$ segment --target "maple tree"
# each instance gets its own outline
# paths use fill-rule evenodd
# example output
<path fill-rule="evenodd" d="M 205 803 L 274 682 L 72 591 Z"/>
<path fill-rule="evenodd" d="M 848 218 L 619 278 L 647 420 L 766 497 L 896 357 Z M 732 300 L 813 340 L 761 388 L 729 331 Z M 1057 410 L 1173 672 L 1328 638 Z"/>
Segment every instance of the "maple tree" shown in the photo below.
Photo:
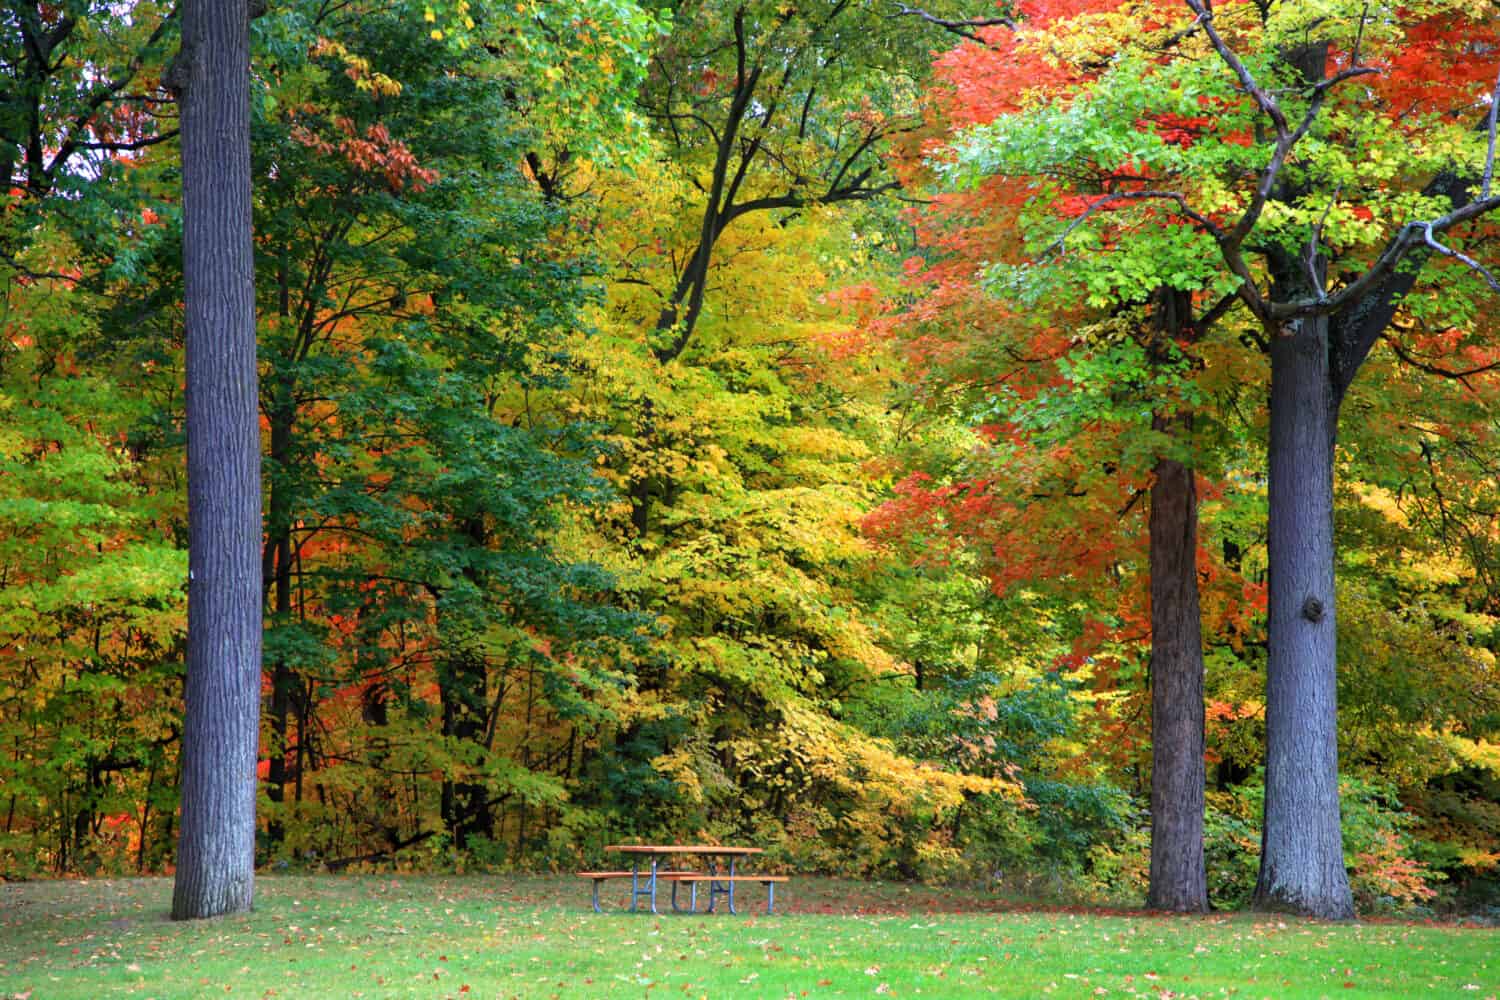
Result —
<path fill-rule="evenodd" d="M 1194 5 L 1190 23 L 1155 11 L 1165 39 L 1155 53 L 1117 59 L 1095 83 L 1076 88 L 1072 100 L 1003 116 L 964 139 L 965 168 L 983 174 L 1069 176 L 1079 162 L 1101 162 L 1125 175 L 1050 227 L 1051 250 L 1098 248 L 1088 281 L 1094 302 L 1142 287 L 1148 275 L 1131 251 L 1141 249 L 1181 287 L 1237 296 L 1261 327 L 1272 358 L 1271 421 L 1271 586 L 1266 839 L 1259 891 L 1260 901 L 1332 916 L 1351 914 L 1339 841 L 1335 752 L 1332 565 L 1332 429 L 1338 402 L 1394 306 L 1391 278 L 1402 258 L 1421 244 L 1453 257 L 1432 235 L 1481 216 L 1489 207 L 1489 181 L 1478 184 L 1478 200 L 1416 220 L 1426 206 L 1389 181 L 1394 175 L 1438 177 L 1440 187 L 1478 157 L 1483 172 L 1493 160 L 1493 142 L 1427 112 L 1398 117 L 1406 109 L 1378 91 L 1361 91 L 1350 82 L 1382 71 L 1371 63 L 1382 44 L 1395 46 L 1409 24 L 1387 22 L 1367 32 L 1368 10 L 1322 12 L 1316 42 L 1306 39 L 1306 12 L 1229 9 L 1247 55 L 1242 58 L 1215 29 L 1216 14 Z M 1331 290 L 1324 289 L 1324 254 L 1337 247 L 1352 264 L 1373 243 L 1372 263 Z M 1294 351 L 1303 321 L 1315 327 L 1346 309 L 1334 346 Z M 1123 253 L 1114 252 L 1104 225 L 1117 226 L 1145 226 L 1162 217 L 1182 224 L 1141 231 Z M 1427 138 L 1401 167 L 1378 166 L 1381 153 L 1418 133 Z M 1255 83 L 1256 74 L 1279 79 L 1301 72 L 1302 89 L 1275 97 Z M 1077 18 L 1082 53 L 1098 51 L 1097 21 Z M 1465 41 L 1482 25 L 1443 11 L 1421 20 L 1459 19 Z M 1350 150 L 1371 146 L 1375 168 L 1361 173 Z M 1254 272 L 1241 252 L 1249 245 L 1266 257 L 1268 271 Z M 1261 118 L 1270 120 L 1264 143 L 1245 141 Z M 1395 236 L 1382 245 L 1383 227 L 1364 222 L 1396 218 Z M 1459 75 L 1448 99 L 1475 102 Z M 1326 68 L 1333 46 L 1342 46 L 1344 67 Z M 1141 129 L 1142 120 L 1176 122 L 1171 130 Z M 1317 367 L 1301 394 L 1295 388 L 1307 365 Z M 1121 12 L 1120 20 L 1142 28 L 1139 12 Z M 1310 425 L 1309 409 L 1324 413 L 1321 431 Z M 1256 283 L 1264 272 L 1272 282 L 1269 292 Z M 1197 113 L 1207 106 L 1217 112 L 1210 122 Z M 1203 266 L 1223 256 L 1222 272 Z M 1351 220 L 1341 230 L 1340 205 Z M 1204 61 L 1218 74 L 1205 78 Z M 1410 267 L 1400 280 L 1410 289 Z"/>
<path fill-rule="evenodd" d="M 296 37 L 319 58 L 281 62 L 273 114 L 257 144 L 270 175 L 261 228 L 272 244 L 262 257 L 267 301 L 278 318 L 268 339 L 274 372 L 264 401 L 273 477 L 264 560 L 268 593 L 277 622 L 272 689 L 273 756 L 266 776 L 273 802 L 280 802 L 289 776 L 300 799 L 315 692 L 343 679 L 339 662 L 319 650 L 328 633 L 294 607 L 293 590 L 319 578 L 360 662 L 388 654 L 389 630 L 402 629 L 404 655 L 438 654 L 435 677 L 446 759 L 439 811 L 457 847 L 492 834 L 494 799 L 557 795 L 491 754 L 498 708 L 513 691 L 495 660 L 531 643 L 515 629 L 544 629 L 560 661 L 571 643 L 629 625 L 605 614 L 588 623 L 590 596 L 572 602 L 565 593 L 606 594 L 608 578 L 555 560 L 542 532 L 553 522 L 553 505 L 598 491 L 576 453 L 588 451 L 567 428 L 508 428 L 506 377 L 528 380 L 528 355 L 571 319 L 579 265 L 546 247 L 562 213 L 542 210 L 520 164 L 537 131 L 520 118 L 546 113 L 545 101 L 515 108 L 514 75 L 528 63 L 481 41 L 502 29 L 487 7 L 474 7 L 469 44 L 454 49 L 410 18 L 372 18 L 332 40 L 320 34 L 334 25 L 286 21 L 287 42 Z M 402 699 L 388 669 L 365 666 L 358 698 L 370 722 L 386 727 Z M 366 817 L 395 851 L 431 834 L 399 827 L 371 811 Z M 456 50 L 471 70 L 458 78 L 449 72 Z M 398 550 L 414 544 L 424 558 L 403 560 Z M 459 120 L 446 108 L 489 109 Z M 306 563 L 307 546 L 335 558 Z M 427 396 L 449 399 L 448 408 L 422 404 Z M 490 775 L 486 782 L 456 778 L 464 772 Z M 375 772 L 400 763 L 382 754 Z M 297 99 L 316 91 L 319 105 Z"/>
<path fill-rule="evenodd" d="M 922 324 L 918 363 L 925 369 L 958 373 L 989 412 L 980 430 L 996 453 L 1020 447 L 1047 458 L 1043 469 L 1067 483 L 1064 492 L 1084 501 L 1070 504 L 1053 489 L 1039 488 L 1029 498 L 1032 504 L 1062 504 L 1092 521 L 1106 516 L 1120 483 L 1101 484 L 1088 463 L 1124 478 L 1124 495 L 1112 503 L 1124 515 L 1148 494 L 1147 567 L 1151 598 L 1149 686 L 1152 692 L 1152 904 L 1163 908 L 1204 910 L 1208 905 L 1203 862 L 1203 665 L 1198 592 L 1197 496 L 1191 456 L 1202 444 L 1191 434 L 1199 397 L 1181 387 L 1185 367 L 1200 363 L 1192 348 L 1224 308 L 1196 307 L 1174 256 L 1155 243 L 1129 264 L 1135 281 L 1129 285 L 1090 284 L 1089 308 L 1079 309 L 1074 288 L 1054 288 L 1062 305 L 1040 319 L 1042 293 L 1023 296 L 1025 305 L 979 320 L 962 300 L 976 291 L 964 270 L 986 266 L 998 251 L 1016 263 L 1019 248 L 1010 231 L 1031 191 L 1002 179 L 965 196 L 943 198 L 924 220 L 930 260 L 912 277 L 938 290 L 940 304 L 923 303 L 909 310 L 909 320 Z M 1047 96 L 1065 102 L 1055 90 L 1096 77 L 1103 63 L 1057 61 L 1047 46 L 1057 23 L 1105 5 L 1061 5 L 1027 10 L 1022 20 L 943 22 L 973 41 L 941 58 L 935 108 L 949 129 L 985 122 Z M 980 479 L 959 492 L 932 491 L 939 503 L 967 508 L 953 523 L 986 539 L 994 532 L 981 519 L 1009 520 L 1019 513 L 997 496 L 994 479 Z M 1129 169 L 1079 158 L 1060 179 L 1060 190 L 1076 204 L 1129 176 Z M 1092 567 L 1120 547 L 1130 549 L 1135 541 L 1101 525 L 1081 534 L 1067 556 Z M 991 566 L 1002 588 L 1028 579 L 1028 563 L 1012 546 L 999 543 Z M 1080 452 L 1075 438 L 1081 426 L 1099 433 L 1100 422 L 1119 435 L 1120 457 Z M 1001 336 L 999 353 L 960 332 L 953 347 L 932 341 L 971 322 Z M 902 507 L 921 495 L 908 488 Z"/>

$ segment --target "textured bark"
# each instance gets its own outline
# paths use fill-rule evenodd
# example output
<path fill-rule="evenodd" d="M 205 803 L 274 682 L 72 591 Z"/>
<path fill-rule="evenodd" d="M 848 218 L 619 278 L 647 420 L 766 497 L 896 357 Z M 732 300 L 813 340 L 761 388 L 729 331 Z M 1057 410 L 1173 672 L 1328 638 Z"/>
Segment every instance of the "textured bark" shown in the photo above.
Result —
<path fill-rule="evenodd" d="M 253 902 L 256 773 L 261 667 L 260 483 L 249 138 L 248 8 L 244 3 L 190 0 L 183 5 L 183 47 L 172 76 L 181 89 L 186 330 L 186 400 L 190 565 L 186 698 L 183 740 L 181 825 L 172 913 L 175 919 L 200 918 L 247 910 Z"/>
<path fill-rule="evenodd" d="M 1330 919 L 1348 919 L 1355 915 L 1343 859 L 1338 783 L 1333 495 L 1333 453 L 1342 376 L 1332 361 L 1336 352 L 1328 316 L 1313 316 L 1279 327 L 1268 323 L 1271 361 L 1268 524 L 1268 653 L 1266 687 L 1266 778 L 1261 860 L 1254 905 Z M 1325 287 L 1327 262 L 1313 246 L 1295 251 L 1274 248 L 1268 255 L 1275 299 L 1283 301 L 1307 297 Z M 1330 46 L 1321 40 L 1284 54 L 1285 62 L 1309 85 L 1326 78 Z M 1306 193 L 1295 179 L 1282 179 L 1275 197 L 1289 204 Z"/>
<path fill-rule="evenodd" d="M 1261 865 L 1255 896 L 1256 907 L 1345 920 L 1354 914 L 1342 853 L 1337 763 L 1336 656 L 1334 600 L 1333 457 L 1336 411 L 1329 367 L 1329 325 L 1326 317 L 1300 320 L 1295 330 L 1275 338 L 1271 347 L 1269 482 L 1269 579 L 1266 783 Z"/>
<path fill-rule="evenodd" d="M 1165 453 L 1157 458 L 1150 497 L 1149 546 L 1152 628 L 1151 670 L 1153 763 L 1151 790 L 1152 841 L 1148 903 L 1152 908 L 1189 912 L 1207 911 L 1208 904 L 1203 847 L 1204 795 L 1204 672 L 1197 566 L 1197 494 L 1193 469 Z M 1165 287 L 1156 294 L 1154 359 L 1158 364 L 1168 361 L 1171 343 L 1194 339 L 1202 332 L 1193 321 L 1191 295 Z M 1191 431 L 1191 413 L 1166 410 L 1155 414 L 1152 428 L 1171 437 Z"/>
<path fill-rule="evenodd" d="M 1152 709 L 1151 859 L 1148 907 L 1193 913 L 1208 910 L 1203 841 L 1205 794 L 1204 745 L 1204 671 L 1197 566 L 1197 501 L 1193 470 L 1176 461 L 1162 458 L 1156 465 L 1150 500 L 1149 543 L 1152 631 L 1151 669 Z M 1158 429 L 1170 430 L 1173 421 L 1158 419 Z"/>

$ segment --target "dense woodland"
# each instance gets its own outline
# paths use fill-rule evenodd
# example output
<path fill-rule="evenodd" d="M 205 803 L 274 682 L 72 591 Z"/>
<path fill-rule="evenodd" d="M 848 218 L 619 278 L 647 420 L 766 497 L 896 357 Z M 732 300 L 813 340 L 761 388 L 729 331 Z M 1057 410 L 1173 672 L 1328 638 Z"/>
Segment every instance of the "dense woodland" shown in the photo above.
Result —
<path fill-rule="evenodd" d="M 1049 897 L 1195 908 L 1258 902 L 1341 916 L 1340 890 L 1364 909 L 1500 907 L 1500 291 L 1494 175 L 1500 11 L 1494 2 L 1059 0 L 914 6 L 865 0 L 280 1 L 250 9 L 250 145 L 263 525 L 259 577 L 264 613 L 256 862 L 270 868 L 569 869 L 623 838 L 756 843 L 784 870 L 988 882 Z M 0 41 L 0 876 L 171 870 L 178 836 L 188 579 L 182 168 L 178 150 L 180 16 L 167 1 L 2 0 Z M 1326 898 L 1284 888 L 1292 856 L 1310 841 L 1334 859 Z"/>

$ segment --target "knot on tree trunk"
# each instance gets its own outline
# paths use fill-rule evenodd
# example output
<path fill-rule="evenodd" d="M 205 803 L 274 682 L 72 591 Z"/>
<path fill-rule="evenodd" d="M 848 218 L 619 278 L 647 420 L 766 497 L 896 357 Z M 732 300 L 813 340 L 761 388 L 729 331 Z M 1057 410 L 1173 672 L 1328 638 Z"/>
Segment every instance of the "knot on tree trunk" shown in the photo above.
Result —
<path fill-rule="evenodd" d="M 185 40 L 182 46 L 169 62 L 161 76 L 161 86 L 176 99 L 180 100 L 189 83 L 191 53 L 188 45 Z"/>
<path fill-rule="evenodd" d="M 1316 623 L 1320 622 L 1324 616 L 1324 605 L 1319 599 L 1313 596 L 1308 596 L 1305 600 L 1302 606 L 1302 615 L 1311 622 Z"/>

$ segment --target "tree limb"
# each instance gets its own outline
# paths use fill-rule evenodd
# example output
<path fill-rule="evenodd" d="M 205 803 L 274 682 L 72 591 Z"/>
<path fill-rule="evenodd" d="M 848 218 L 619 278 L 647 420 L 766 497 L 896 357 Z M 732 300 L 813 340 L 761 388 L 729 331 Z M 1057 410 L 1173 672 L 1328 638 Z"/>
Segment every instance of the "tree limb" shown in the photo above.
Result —
<path fill-rule="evenodd" d="M 1176 214 L 1192 221 L 1219 241 L 1225 238 L 1225 231 L 1210 219 L 1190 207 L 1184 195 L 1179 192 L 1160 190 L 1145 190 L 1107 194 L 1091 202 L 1080 215 L 1073 219 L 1056 240 L 1045 249 L 1043 253 L 1060 253 L 1064 250 L 1067 237 L 1100 209 L 1111 203 L 1122 201 L 1145 201 L 1149 200 L 1168 201 L 1176 205 Z"/>
<path fill-rule="evenodd" d="M 990 27 L 1005 27 L 1016 31 L 1017 25 L 1013 18 L 1007 17 L 957 20 L 941 18 L 922 9 L 910 6 L 904 3 L 897 3 L 894 16 L 913 16 L 973 42 L 987 46 L 991 44 L 977 33 L 975 29 Z"/>

